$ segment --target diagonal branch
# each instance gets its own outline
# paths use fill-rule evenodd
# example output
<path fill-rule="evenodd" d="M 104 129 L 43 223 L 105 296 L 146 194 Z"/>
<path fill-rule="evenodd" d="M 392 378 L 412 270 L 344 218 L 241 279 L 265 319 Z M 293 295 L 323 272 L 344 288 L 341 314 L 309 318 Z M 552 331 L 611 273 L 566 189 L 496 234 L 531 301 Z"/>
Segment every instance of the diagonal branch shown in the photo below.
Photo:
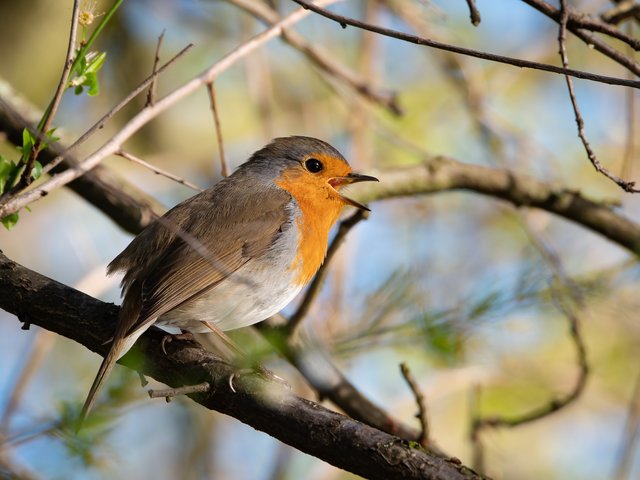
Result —
<path fill-rule="evenodd" d="M 443 43 L 430 39 L 370 24 L 348 17 L 336 14 L 316 4 L 303 0 L 292 0 L 296 3 L 344 26 L 349 25 L 410 43 L 426 46 L 455 53 L 523 68 L 527 68 L 561 74 L 569 75 L 576 78 L 580 78 L 607 84 L 626 86 L 634 88 L 640 88 L 640 81 L 600 75 L 588 72 L 572 69 L 568 69 L 551 65 L 476 50 Z"/>
<path fill-rule="evenodd" d="M 616 28 L 604 22 L 591 18 L 586 15 L 576 13 L 571 10 L 565 9 L 567 17 L 566 21 L 567 29 L 580 39 L 591 48 L 593 48 L 623 66 L 636 75 L 640 75 L 640 65 L 630 57 L 623 54 L 609 45 L 609 44 L 585 30 L 591 30 L 609 35 L 628 44 L 635 50 L 640 50 L 640 41 L 637 39 L 625 34 Z M 560 24 L 563 13 L 558 9 L 543 0 L 521 0 L 525 3 L 544 14 L 553 20 Z"/>
<path fill-rule="evenodd" d="M 306 56 L 312 63 L 325 72 L 345 83 L 365 98 L 383 106 L 395 115 L 401 115 L 402 111 L 395 92 L 385 92 L 375 88 L 367 79 L 340 63 L 332 56 L 318 46 L 308 41 L 294 30 L 283 30 L 282 35 L 283 40 Z M 230 3 L 246 11 L 264 23 L 273 24 L 280 20 L 278 12 L 270 7 L 265 3 L 259 3 L 247 0 L 226 0 Z"/>
<path fill-rule="evenodd" d="M 305 18 L 310 13 L 303 9 L 298 9 L 269 28 L 253 37 L 229 53 L 202 73 L 165 96 L 152 105 L 146 106 L 117 133 L 103 145 L 81 162 L 50 179 L 38 187 L 10 199 L 0 206 L 0 218 L 16 212 L 33 202 L 47 195 L 54 190 L 66 185 L 95 167 L 107 157 L 119 150 L 126 141 L 141 128 L 160 114 L 201 87 L 211 82 L 234 64 L 270 40 L 280 35 L 284 29 Z M 323 0 L 318 4 L 327 5 L 338 0 Z"/>

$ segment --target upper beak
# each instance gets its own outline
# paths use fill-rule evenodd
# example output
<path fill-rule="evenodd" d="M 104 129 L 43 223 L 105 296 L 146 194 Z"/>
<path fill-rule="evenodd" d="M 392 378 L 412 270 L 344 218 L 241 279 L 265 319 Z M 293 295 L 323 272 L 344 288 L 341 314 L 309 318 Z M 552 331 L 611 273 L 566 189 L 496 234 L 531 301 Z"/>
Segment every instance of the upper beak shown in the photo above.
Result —
<path fill-rule="evenodd" d="M 337 191 L 337 187 L 338 187 L 355 183 L 369 181 L 373 181 L 378 182 L 379 180 L 372 176 L 364 175 L 355 173 L 351 173 L 347 175 L 340 177 L 334 177 L 329 180 L 329 184 Z M 367 206 L 362 204 L 339 193 L 338 194 L 342 199 L 342 200 L 351 205 L 355 207 L 367 211 L 371 211 Z"/>

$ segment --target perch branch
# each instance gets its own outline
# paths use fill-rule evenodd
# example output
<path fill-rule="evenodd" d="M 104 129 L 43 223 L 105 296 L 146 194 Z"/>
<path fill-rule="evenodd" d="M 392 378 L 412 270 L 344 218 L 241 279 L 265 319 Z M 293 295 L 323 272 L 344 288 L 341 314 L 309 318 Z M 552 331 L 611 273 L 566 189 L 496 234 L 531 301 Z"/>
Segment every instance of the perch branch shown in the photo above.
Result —
<path fill-rule="evenodd" d="M 404 441 L 327 409 L 313 402 L 294 396 L 277 383 L 269 382 L 256 375 L 237 376 L 234 381 L 235 394 L 228 388 L 228 379 L 234 372 L 230 366 L 205 350 L 195 341 L 176 340 L 170 343 L 166 355 L 162 350 L 162 341 L 166 333 L 152 328 L 140 338 L 135 349 L 144 356 L 144 363 L 135 362 L 134 355 L 125 356 L 121 361 L 142 371 L 173 388 L 208 382 L 211 386 L 209 392 L 190 394 L 190 398 L 206 407 L 234 417 L 300 450 L 360 476 L 373 479 L 387 479 L 391 478 L 449 480 L 476 479 L 481 477 L 454 459 L 445 459 L 430 454 Z M 106 354 L 108 339 L 117 316 L 117 307 L 104 303 L 16 264 L 0 253 L 0 307 L 18 316 L 21 321 L 40 326 L 71 339 L 102 355 Z"/>

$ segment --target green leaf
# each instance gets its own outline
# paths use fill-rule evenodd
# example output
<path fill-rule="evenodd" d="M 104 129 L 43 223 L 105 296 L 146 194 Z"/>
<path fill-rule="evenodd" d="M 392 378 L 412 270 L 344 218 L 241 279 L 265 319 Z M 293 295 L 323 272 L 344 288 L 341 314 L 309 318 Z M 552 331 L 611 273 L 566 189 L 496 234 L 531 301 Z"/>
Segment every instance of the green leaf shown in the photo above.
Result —
<path fill-rule="evenodd" d="M 24 128 L 22 134 L 23 140 L 22 145 L 23 151 L 26 147 L 26 149 L 31 150 L 31 149 L 35 143 L 35 138 L 27 128 Z"/>
<path fill-rule="evenodd" d="M 34 166 L 31 173 L 31 177 L 35 180 L 37 180 L 42 174 L 42 169 L 43 169 L 42 165 L 39 161 L 35 160 Z"/>
<path fill-rule="evenodd" d="M 14 164 L 2 155 L 0 155 L 0 195 L 4 192 L 4 188 L 11 174 Z"/>
<path fill-rule="evenodd" d="M 103 52 L 96 55 L 88 61 L 89 63 L 86 68 L 85 73 L 89 74 L 90 73 L 97 73 L 101 69 L 105 62 L 107 53 Z"/>
<path fill-rule="evenodd" d="M 86 58 L 85 55 L 81 55 L 82 49 L 78 48 L 76 52 L 76 58 L 78 58 L 78 61 L 72 73 L 77 74 L 75 75 L 79 76 L 83 75 L 85 70 L 86 70 L 87 64 Z M 80 55 L 79 59 L 78 57 Z"/>
<path fill-rule="evenodd" d="M 23 141 L 22 145 L 19 150 L 21 151 L 22 157 L 22 161 L 26 161 L 28 159 L 32 149 L 35 143 L 35 136 L 31 134 L 31 132 L 26 128 L 24 128 L 22 133 Z"/>
<path fill-rule="evenodd" d="M 4 226 L 7 230 L 11 230 L 15 225 L 18 221 L 19 217 L 19 213 L 13 213 L 2 218 L 1 221 Z"/>
<path fill-rule="evenodd" d="M 69 82 L 69 86 L 74 88 L 74 93 L 78 95 L 82 94 L 85 86 L 88 89 L 87 93 L 91 96 L 96 96 L 99 92 L 99 87 L 97 73 L 102 67 L 104 65 L 106 58 L 106 52 L 98 53 L 92 52 L 81 58 L 75 71 L 77 75 Z"/>
<path fill-rule="evenodd" d="M 92 72 L 88 72 L 86 75 L 86 79 L 85 84 L 88 88 L 88 95 L 93 96 L 97 95 L 99 92 L 99 88 L 98 81 L 96 73 Z"/>
<path fill-rule="evenodd" d="M 47 133 L 46 131 L 46 136 L 49 142 L 54 143 L 52 142 L 57 142 L 61 138 L 54 135 L 54 134 L 57 129 L 57 127 L 53 127 L 55 128 L 51 128 Z"/>
<path fill-rule="evenodd" d="M 26 167 L 26 163 L 21 163 L 19 164 L 14 164 L 14 167 L 7 181 L 8 188 L 12 188 L 17 185 L 21 176 L 23 172 Z"/>

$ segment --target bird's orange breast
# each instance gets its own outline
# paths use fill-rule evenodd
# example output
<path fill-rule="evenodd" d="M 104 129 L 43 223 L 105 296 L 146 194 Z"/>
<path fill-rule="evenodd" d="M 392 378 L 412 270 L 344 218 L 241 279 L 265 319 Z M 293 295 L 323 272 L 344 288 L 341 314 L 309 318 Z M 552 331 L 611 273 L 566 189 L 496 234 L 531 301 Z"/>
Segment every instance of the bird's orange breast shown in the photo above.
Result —
<path fill-rule="evenodd" d="M 301 176 L 294 173 L 290 174 L 286 173 L 274 183 L 290 193 L 297 202 L 297 225 L 299 233 L 298 251 L 292 265 L 293 270 L 299 272 L 297 285 L 306 285 L 315 274 L 325 258 L 330 230 L 339 217 L 344 204 L 326 182 L 313 182 L 305 181 Z"/>

